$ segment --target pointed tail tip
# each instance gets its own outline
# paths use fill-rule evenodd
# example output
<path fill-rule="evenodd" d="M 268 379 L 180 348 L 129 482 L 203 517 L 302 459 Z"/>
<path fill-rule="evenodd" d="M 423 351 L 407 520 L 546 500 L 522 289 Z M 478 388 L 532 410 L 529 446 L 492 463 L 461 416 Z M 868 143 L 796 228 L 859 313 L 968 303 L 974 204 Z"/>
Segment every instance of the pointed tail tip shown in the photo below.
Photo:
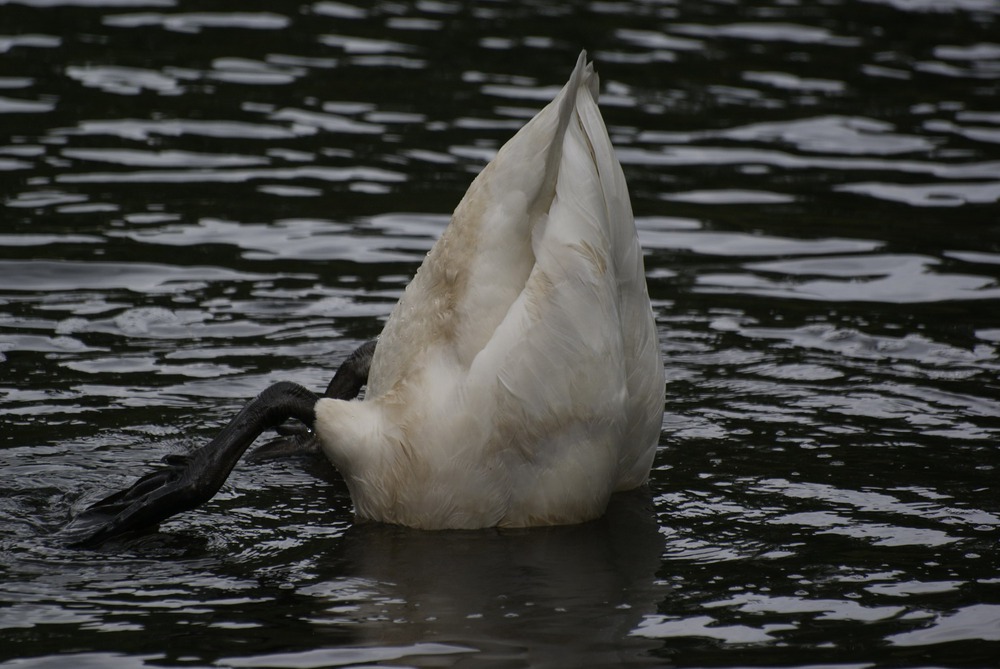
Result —
<path fill-rule="evenodd" d="M 593 61 L 588 62 L 586 49 L 583 49 L 578 56 L 574 69 L 574 73 L 579 72 L 586 76 L 591 75 L 594 71 L 594 65 Z"/>
<path fill-rule="evenodd" d="M 582 49 L 579 55 L 570 80 L 576 80 L 587 87 L 596 101 L 598 97 L 599 91 L 599 78 L 595 70 L 593 61 L 587 62 L 587 49 Z"/>

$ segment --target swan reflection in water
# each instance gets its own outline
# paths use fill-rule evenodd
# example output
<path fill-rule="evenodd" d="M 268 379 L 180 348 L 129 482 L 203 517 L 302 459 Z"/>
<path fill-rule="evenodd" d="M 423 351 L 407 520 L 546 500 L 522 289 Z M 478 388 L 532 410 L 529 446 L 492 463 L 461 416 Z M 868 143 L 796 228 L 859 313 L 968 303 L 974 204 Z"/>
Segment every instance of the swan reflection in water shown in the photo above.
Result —
<path fill-rule="evenodd" d="M 370 523 L 352 525 L 328 553 L 309 564 L 316 580 L 295 590 L 308 598 L 299 614 L 320 634 L 325 630 L 338 639 L 337 648 L 223 658 L 223 662 L 239 666 L 297 666 L 339 663 L 349 656 L 359 662 L 404 658 L 413 666 L 440 666 L 442 659 L 418 657 L 473 652 L 478 661 L 510 662 L 517 666 L 634 666 L 658 664 L 650 652 L 663 642 L 632 634 L 646 616 L 653 614 L 670 587 L 656 579 L 664 546 L 647 487 L 613 496 L 605 516 L 585 524 L 539 528 L 427 532 L 393 525 Z"/>

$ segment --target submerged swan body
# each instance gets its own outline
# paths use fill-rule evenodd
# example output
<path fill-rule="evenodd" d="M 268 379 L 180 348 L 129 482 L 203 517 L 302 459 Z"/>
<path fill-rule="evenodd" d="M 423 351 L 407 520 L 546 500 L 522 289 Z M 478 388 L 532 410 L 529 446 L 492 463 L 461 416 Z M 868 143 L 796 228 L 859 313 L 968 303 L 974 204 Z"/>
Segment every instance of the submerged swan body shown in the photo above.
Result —
<path fill-rule="evenodd" d="M 290 383 L 274 386 L 249 404 L 204 451 L 173 460 L 173 474 L 155 474 L 91 507 L 105 524 L 90 537 L 93 542 L 149 525 L 212 496 L 240 456 L 260 432 L 294 416 L 313 428 L 325 453 L 347 481 L 358 518 L 428 529 L 565 524 L 587 521 L 602 515 L 612 493 L 641 486 L 649 474 L 661 427 L 664 383 L 663 368 L 626 184 L 597 105 L 598 78 L 582 53 L 570 78 L 556 98 L 519 131 L 477 177 L 389 317 L 369 363 L 365 399 L 354 399 L 363 378 L 349 391 L 327 392 L 323 398 Z M 201 469 L 226 470 L 208 476 Z"/>

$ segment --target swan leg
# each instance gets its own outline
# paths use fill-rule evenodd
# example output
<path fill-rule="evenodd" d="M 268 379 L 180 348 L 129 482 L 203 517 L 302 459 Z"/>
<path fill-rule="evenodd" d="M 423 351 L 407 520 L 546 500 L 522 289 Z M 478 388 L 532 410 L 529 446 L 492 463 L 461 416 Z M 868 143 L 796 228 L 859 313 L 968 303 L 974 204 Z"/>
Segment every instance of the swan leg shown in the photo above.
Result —
<path fill-rule="evenodd" d="M 354 350 L 340 366 L 324 392 L 324 396 L 335 399 L 347 400 L 354 399 L 359 393 L 362 387 L 367 383 L 370 367 L 378 340 L 370 340 Z"/>
<path fill-rule="evenodd" d="M 319 439 L 310 426 L 297 421 L 290 421 L 274 428 L 279 436 L 263 444 L 250 453 L 246 461 L 255 463 L 271 459 L 305 455 L 318 455 L 322 453 Z M 377 340 L 370 340 L 357 348 L 343 361 L 322 396 L 335 399 L 348 400 L 354 399 L 367 382 L 369 371 Z"/>
<path fill-rule="evenodd" d="M 163 460 L 167 466 L 142 477 L 129 488 L 115 493 L 90 506 L 74 519 L 65 531 L 73 538 L 72 545 L 82 547 L 95 546 L 117 536 L 155 526 L 169 517 L 196 507 L 212 498 L 221 487 L 243 453 L 262 432 L 292 417 L 310 426 L 315 422 L 315 405 L 319 398 L 316 394 L 294 383 L 282 382 L 271 386 L 249 402 L 209 444 L 189 454 L 168 456 Z"/>

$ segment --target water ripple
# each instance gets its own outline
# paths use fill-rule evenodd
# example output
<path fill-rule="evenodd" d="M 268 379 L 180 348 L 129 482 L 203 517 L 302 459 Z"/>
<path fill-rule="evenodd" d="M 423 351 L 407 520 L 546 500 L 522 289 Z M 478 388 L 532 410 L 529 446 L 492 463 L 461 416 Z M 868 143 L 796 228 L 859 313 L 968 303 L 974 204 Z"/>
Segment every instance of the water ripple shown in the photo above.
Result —
<path fill-rule="evenodd" d="M 146 263 L 84 262 L 32 260 L 28 261 L 0 260 L 0 289 L 11 291 L 73 291 L 85 289 L 118 290 L 127 290 L 145 293 L 180 293 L 192 290 L 208 282 L 254 281 L 264 279 L 265 275 L 240 272 L 222 268 L 193 266 L 187 267 Z"/>
<path fill-rule="evenodd" d="M 857 46 L 860 42 L 857 38 L 835 35 L 825 28 L 791 23 L 764 23 L 743 22 L 730 24 L 712 25 L 676 23 L 670 27 L 673 31 L 681 34 L 702 37 L 721 37 L 764 42 L 786 42 L 808 44 L 818 44 L 842 47 Z"/>
<path fill-rule="evenodd" d="M 198 33 L 207 28 L 238 28 L 260 30 L 279 30 L 287 27 L 291 21 L 285 16 L 268 12 L 230 12 L 222 13 L 200 12 L 166 14 L 153 12 L 141 13 L 118 14 L 105 17 L 102 22 L 107 26 L 123 28 L 137 28 L 155 26 L 166 30 L 184 33 Z"/>
<path fill-rule="evenodd" d="M 292 138 L 316 133 L 314 128 L 299 126 L 287 127 L 236 121 L 180 120 L 109 119 L 109 120 L 80 121 L 75 128 L 53 131 L 57 135 L 70 135 L 93 136 L 108 135 L 136 141 L 147 141 L 154 136 L 179 137 L 187 135 L 220 138 L 252 139 L 261 141 Z"/>

